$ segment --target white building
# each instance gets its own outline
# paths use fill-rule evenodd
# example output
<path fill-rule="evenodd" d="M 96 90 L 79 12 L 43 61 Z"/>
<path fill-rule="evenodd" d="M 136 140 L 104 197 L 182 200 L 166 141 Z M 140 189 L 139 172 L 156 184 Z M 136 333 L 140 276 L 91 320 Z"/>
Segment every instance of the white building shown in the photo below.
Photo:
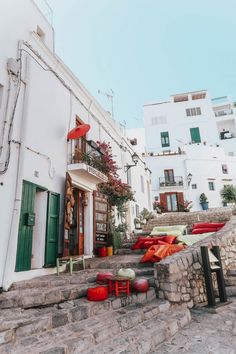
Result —
<path fill-rule="evenodd" d="M 228 97 L 223 97 L 212 100 L 208 92 L 204 90 L 170 96 L 170 101 L 165 102 L 153 103 L 144 105 L 144 120 L 146 140 L 146 146 L 147 152 L 160 152 L 176 150 L 186 144 L 195 143 L 206 143 L 214 146 L 219 145 L 224 147 L 226 153 L 232 155 L 236 155 L 236 111 L 233 103 Z"/>
<path fill-rule="evenodd" d="M 103 241 L 106 245 L 107 227 L 106 202 L 94 194 L 97 189 L 97 184 L 106 181 L 108 178 L 83 157 L 91 151 L 93 156 L 102 154 L 94 142 L 110 142 L 117 163 L 120 168 L 119 173 L 123 182 L 127 180 L 126 165 L 132 165 L 133 147 L 124 136 L 120 127 L 98 103 L 54 52 L 54 34 L 52 26 L 33 0 L 24 0 L 24 7 L 19 0 L 0 1 L 1 20 L 0 25 L 0 140 L 0 193 L 1 209 L 0 287 L 7 289 L 12 282 L 36 276 L 55 272 L 55 260 L 58 254 L 71 255 L 85 254 L 92 257 L 94 249 Z M 150 186 L 150 173 L 141 157 L 135 166 L 129 169 L 129 181 L 135 193 L 136 202 L 130 202 L 128 217 L 132 227 L 136 211 L 151 207 Z M 68 132 L 77 126 L 89 123 L 90 127 L 85 137 L 75 140 L 67 140 Z"/>
<path fill-rule="evenodd" d="M 211 99 L 207 90 L 179 94 L 171 96 L 169 101 L 148 104 L 144 105 L 144 119 L 145 131 L 132 129 L 127 132 L 127 136 L 133 141 L 137 140 L 136 150 L 143 153 L 144 159 L 152 173 L 153 200 L 159 200 L 167 211 L 178 211 L 186 200 L 193 202 L 193 210 L 202 209 L 199 200 L 200 193 L 205 193 L 209 201 L 209 207 L 217 207 L 222 206 L 220 191 L 225 184 L 236 184 L 236 138 L 236 111 L 233 102 L 227 97 Z"/>

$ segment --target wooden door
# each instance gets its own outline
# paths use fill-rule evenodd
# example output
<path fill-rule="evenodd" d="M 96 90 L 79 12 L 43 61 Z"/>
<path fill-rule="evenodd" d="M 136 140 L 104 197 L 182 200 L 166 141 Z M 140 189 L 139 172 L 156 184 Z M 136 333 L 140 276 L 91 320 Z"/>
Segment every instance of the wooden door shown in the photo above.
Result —
<path fill-rule="evenodd" d="M 84 196 L 85 192 L 81 190 L 79 190 L 78 193 L 78 253 L 79 255 L 83 255 L 84 253 Z"/>
<path fill-rule="evenodd" d="M 31 269 L 32 245 L 33 231 L 35 215 L 34 212 L 34 204 L 36 189 L 35 185 L 27 181 L 23 181 L 22 199 L 21 206 L 21 210 L 19 226 L 17 247 L 16 264 L 15 271 L 26 271 Z"/>
<path fill-rule="evenodd" d="M 60 201 L 60 195 L 56 193 L 50 192 L 48 192 L 48 196 L 47 217 L 46 238 L 45 247 L 45 267 L 51 267 L 56 265 L 56 260 L 58 253 L 58 249 L 59 227 L 59 223 Z"/>

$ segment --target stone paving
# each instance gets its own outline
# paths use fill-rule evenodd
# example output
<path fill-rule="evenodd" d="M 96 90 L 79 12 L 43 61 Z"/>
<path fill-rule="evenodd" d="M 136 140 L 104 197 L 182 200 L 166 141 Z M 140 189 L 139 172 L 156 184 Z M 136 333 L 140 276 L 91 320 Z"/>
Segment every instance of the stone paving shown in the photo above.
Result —
<path fill-rule="evenodd" d="M 158 350 L 150 352 L 153 354 L 165 354 L 169 353 L 174 354 L 236 354 L 236 298 L 232 298 L 232 303 L 221 307 L 214 313 L 201 309 L 196 309 L 191 310 L 192 314 L 192 322 L 174 336 L 159 347 Z"/>

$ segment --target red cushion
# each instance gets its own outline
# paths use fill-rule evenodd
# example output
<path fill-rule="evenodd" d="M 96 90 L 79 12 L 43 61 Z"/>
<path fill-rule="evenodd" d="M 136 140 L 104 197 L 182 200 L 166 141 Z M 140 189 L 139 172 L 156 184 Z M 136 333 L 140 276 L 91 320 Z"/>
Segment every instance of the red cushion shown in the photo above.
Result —
<path fill-rule="evenodd" d="M 218 230 L 217 228 L 198 228 L 200 229 L 196 229 L 192 230 L 192 234 L 201 234 L 206 233 L 219 231 Z"/>
<path fill-rule="evenodd" d="M 143 237 L 139 237 L 136 243 L 132 246 L 132 250 L 139 249 L 146 249 L 153 245 L 163 244 L 164 241 L 164 244 L 172 244 L 175 242 L 176 238 L 176 236 L 158 236 L 160 237 L 147 238 Z"/>
<path fill-rule="evenodd" d="M 224 226 L 226 224 L 224 223 L 214 223 L 207 222 L 203 223 L 197 223 L 193 225 L 193 229 L 206 228 L 220 228 Z"/>
<path fill-rule="evenodd" d="M 108 297 L 108 291 L 107 287 L 103 286 L 99 286 L 101 287 L 89 288 L 88 287 L 87 294 L 87 299 L 90 301 L 103 301 L 107 299 Z"/>
<path fill-rule="evenodd" d="M 135 290 L 139 292 L 147 292 L 147 291 L 149 288 L 149 284 L 147 279 L 143 278 L 141 279 L 136 279 L 133 284 L 133 286 L 134 290 Z"/>
<path fill-rule="evenodd" d="M 99 284 L 106 284 L 108 283 L 108 279 L 111 278 L 115 277 L 114 276 L 111 272 L 104 272 L 102 273 L 98 273 L 96 278 L 96 282 Z"/>

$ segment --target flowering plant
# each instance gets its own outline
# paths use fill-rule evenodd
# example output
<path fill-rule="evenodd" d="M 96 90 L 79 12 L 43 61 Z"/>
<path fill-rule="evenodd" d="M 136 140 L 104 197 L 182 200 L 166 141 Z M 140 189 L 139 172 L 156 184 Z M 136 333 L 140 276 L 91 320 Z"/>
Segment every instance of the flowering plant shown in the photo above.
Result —
<path fill-rule="evenodd" d="M 182 212 L 190 212 L 190 209 L 193 207 L 192 202 L 193 201 L 188 201 L 186 200 L 182 203 L 184 204 L 179 204 L 179 211 Z"/>

